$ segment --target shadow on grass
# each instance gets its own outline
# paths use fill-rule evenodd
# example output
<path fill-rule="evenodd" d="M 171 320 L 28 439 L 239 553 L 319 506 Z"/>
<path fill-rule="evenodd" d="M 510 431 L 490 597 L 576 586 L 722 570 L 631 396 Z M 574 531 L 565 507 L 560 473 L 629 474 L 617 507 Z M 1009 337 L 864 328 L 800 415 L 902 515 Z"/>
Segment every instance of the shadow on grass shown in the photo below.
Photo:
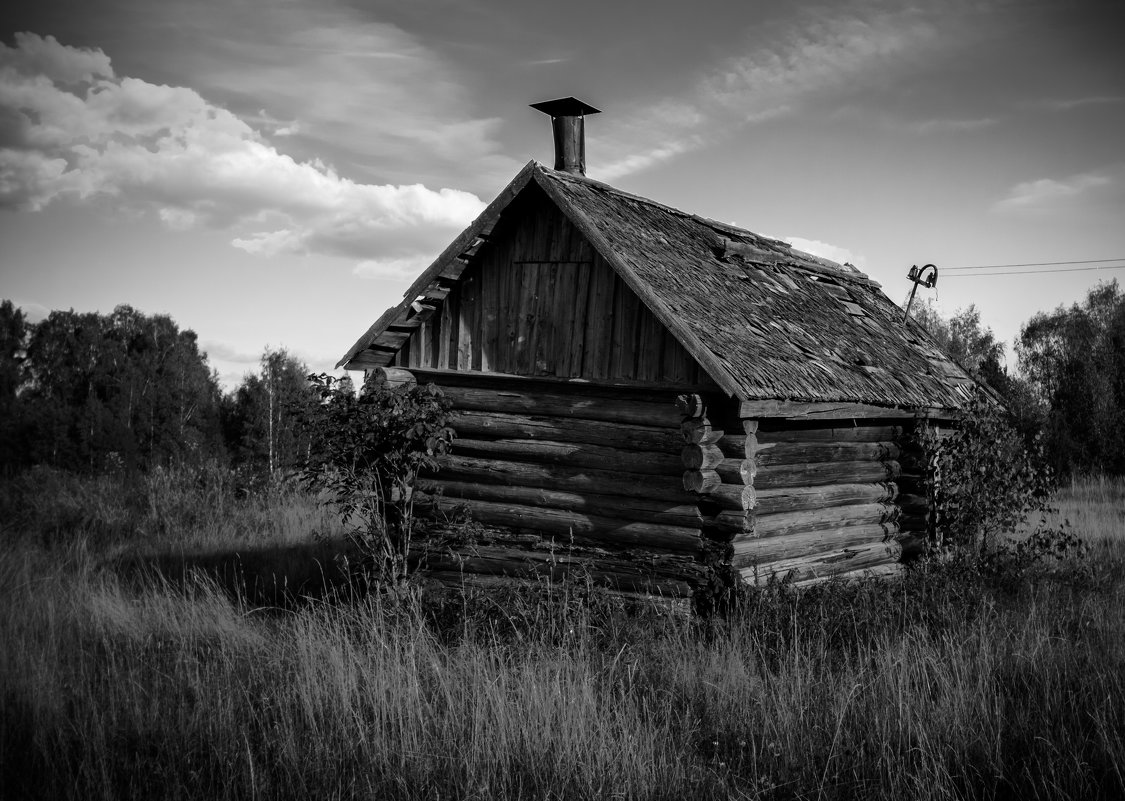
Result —
<path fill-rule="evenodd" d="M 190 583 L 201 574 L 211 579 L 233 598 L 241 598 L 251 605 L 289 607 L 299 604 L 302 599 L 336 596 L 345 591 L 351 595 L 362 588 L 362 583 L 354 581 L 357 562 L 362 558 L 352 541 L 340 538 L 282 546 L 242 547 L 233 550 L 168 552 L 150 555 L 122 557 L 114 566 L 121 577 L 142 580 L 155 576 L 174 584 Z"/>

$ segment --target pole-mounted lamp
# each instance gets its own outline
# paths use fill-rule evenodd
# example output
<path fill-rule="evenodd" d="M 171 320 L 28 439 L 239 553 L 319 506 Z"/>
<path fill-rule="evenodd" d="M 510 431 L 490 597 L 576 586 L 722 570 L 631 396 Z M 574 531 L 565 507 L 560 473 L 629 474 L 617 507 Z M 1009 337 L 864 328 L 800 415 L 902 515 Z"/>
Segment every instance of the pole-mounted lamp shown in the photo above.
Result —
<path fill-rule="evenodd" d="M 937 267 L 933 264 L 927 264 L 920 268 L 915 265 L 910 268 L 907 277 L 914 283 L 903 318 L 903 324 L 905 325 L 908 319 L 910 311 L 918 286 L 922 285 L 928 288 L 932 288 L 936 286 L 938 274 Z M 927 277 L 925 274 L 928 269 L 930 273 Z"/>

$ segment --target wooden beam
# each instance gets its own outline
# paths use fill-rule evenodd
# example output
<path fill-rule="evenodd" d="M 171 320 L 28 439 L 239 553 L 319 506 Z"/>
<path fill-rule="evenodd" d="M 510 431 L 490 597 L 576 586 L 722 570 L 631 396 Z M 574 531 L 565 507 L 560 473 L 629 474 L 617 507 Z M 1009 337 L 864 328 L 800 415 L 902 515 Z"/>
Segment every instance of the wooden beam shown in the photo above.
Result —
<path fill-rule="evenodd" d="M 854 504 L 885 503 L 894 500 L 897 491 L 895 483 L 882 483 L 850 484 L 772 489 L 755 489 L 755 510 L 761 515 L 777 514 L 830 507 L 837 507 Z"/>
<path fill-rule="evenodd" d="M 418 369 L 414 371 L 422 383 L 436 382 L 439 386 L 462 386 L 504 391 L 511 390 L 531 392 L 539 391 L 560 394 L 580 394 L 603 399 L 644 400 L 654 403 L 671 403 L 675 395 L 687 391 L 714 391 L 715 387 L 696 384 L 677 384 L 669 382 L 629 381 L 619 379 L 594 381 L 581 378 L 550 376 L 524 376 L 507 373 L 482 371 L 463 371 L 452 369 Z"/>
<path fill-rule="evenodd" d="M 899 509 L 892 503 L 875 502 L 869 503 L 801 510 L 769 514 L 757 513 L 752 531 L 748 533 L 747 539 L 783 537 L 806 532 L 827 529 L 840 529 L 854 526 L 892 523 L 899 517 Z"/>
<path fill-rule="evenodd" d="M 613 423 L 600 421 L 473 411 L 454 411 L 449 416 L 449 424 L 461 436 L 473 439 L 528 439 L 591 444 L 637 451 L 650 451 L 678 454 L 681 446 L 679 433 L 676 429 Z"/>
<path fill-rule="evenodd" d="M 460 507 L 467 509 L 473 519 L 488 524 L 530 529 L 535 532 L 559 537 L 565 542 L 570 541 L 610 545 L 622 547 L 635 546 L 689 553 L 698 553 L 702 540 L 698 530 L 684 526 L 637 522 L 603 516 L 516 504 L 464 499 L 435 497 L 430 500 L 434 506 L 448 513 Z"/>
<path fill-rule="evenodd" d="M 438 384 L 455 409 L 464 410 L 585 419 L 608 422 L 672 428 L 678 427 L 679 419 L 670 404 L 630 398 L 608 398 L 576 393 L 557 394 L 544 392 L 532 387 L 525 388 L 517 384 L 505 389 L 458 386 L 443 382 Z M 419 375 L 425 377 L 425 371 L 419 371 Z"/>
<path fill-rule="evenodd" d="M 892 481 L 898 476 L 900 469 L 898 463 L 893 461 L 877 462 L 865 461 L 861 462 L 838 462 L 772 466 L 759 470 L 753 480 L 756 489 L 790 488 L 820 486 L 845 483 L 860 484 Z"/>
<path fill-rule="evenodd" d="M 680 457 L 673 453 L 616 448 L 583 443 L 520 439 L 477 440 L 458 437 L 453 444 L 453 452 L 458 454 L 575 467 L 583 467 L 669 477 L 678 475 L 682 469 Z"/>
<path fill-rule="evenodd" d="M 882 581 L 892 580 L 902 576 L 905 570 L 904 565 L 898 562 L 891 562 L 867 567 L 860 567 L 850 571 L 817 577 L 795 582 L 791 585 L 796 588 L 804 588 L 832 580 L 849 582 L 870 579 L 876 579 Z"/>
<path fill-rule="evenodd" d="M 809 402 L 774 400 L 744 400 L 739 403 L 739 417 L 756 419 L 763 418 L 779 418 L 791 420 L 874 419 L 912 419 L 918 416 L 920 412 L 914 409 L 892 408 L 859 403 L 839 402 Z"/>
<path fill-rule="evenodd" d="M 900 455 L 900 448 L 892 442 L 863 442 L 861 443 L 774 443 L 758 444 L 756 455 L 757 464 L 761 468 L 771 465 L 788 465 L 829 462 L 864 461 L 880 461 L 897 460 Z"/>
<path fill-rule="evenodd" d="M 617 496 L 585 494 L 542 488 L 444 480 L 439 477 L 419 479 L 416 489 L 428 496 L 440 495 L 447 499 L 458 498 L 515 504 L 583 513 L 632 521 L 664 524 L 698 529 L 702 521 L 701 513 L 696 505 Z"/>
<path fill-rule="evenodd" d="M 882 426 L 878 425 L 800 428 L 778 428 L 774 426 L 759 426 L 757 433 L 759 443 L 803 443 L 896 442 L 901 436 L 905 427 L 901 425 Z"/>
<path fill-rule="evenodd" d="M 724 461 L 724 454 L 716 445 L 698 445 L 691 444 L 682 446 L 681 457 L 684 467 L 690 470 L 707 470 L 714 469 Z"/>
<path fill-rule="evenodd" d="M 574 468 L 472 457 L 451 454 L 441 458 L 442 467 L 437 476 L 442 479 L 532 487 L 585 494 L 620 496 L 666 501 L 671 505 L 694 504 L 695 498 L 684 490 L 676 477 L 665 477 L 592 469 Z"/>
<path fill-rule="evenodd" d="M 763 539 L 734 537 L 731 565 L 738 568 L 767 564 L 780 560 L 797 559 L 826 551 L 892 541 L 897 528 L 880 524 L 870 524 L 835 528 L 826 528 L 780 537 L 772 537 Z"/>
<path fill-rule="evenodd" d="M 722 479 L 715 470 L 687 470 L 682 475 L 682 486 L 685 491 L 702 494 L 708 494 L 716 490 L 722 483 Z"/>
<path fill-rule="evenodd" d="M 799 583 L 851 573 L 897 562 L 901 553 L 901 546 L 892 539 L 861 545 L 830 550 L 814 554 L 781 560 L 739 569 L 743 580 L 749 583 L 765 583 L 772 575 Z"/>

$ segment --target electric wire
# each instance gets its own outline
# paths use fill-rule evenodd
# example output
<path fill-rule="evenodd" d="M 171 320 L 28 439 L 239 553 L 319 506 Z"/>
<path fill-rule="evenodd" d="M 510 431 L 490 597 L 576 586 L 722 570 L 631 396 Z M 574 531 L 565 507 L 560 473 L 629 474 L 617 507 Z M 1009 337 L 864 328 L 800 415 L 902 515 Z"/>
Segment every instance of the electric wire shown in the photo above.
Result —
<path fill-rule="evenodd" d="M 1062 273 L 1109 270 L 1125 269 L 1125 264 L 1093 267 L 1076 267 L 1042 270 L 1018 270 L 994 272 L 970 273 L 948 276 L 943 273 L 942 277 L 947 279 L 956 278 L 964 278 L 1017 275 L 1036 275 L 1056 273 Z M 948 268 L 948 270 L 954 270 L 959 268 Z"/>
<path fill-rule="evenodd" d="M 953 271 L 964 271 L 986 269 L 1051 266 L 1106 263 L 1112 262 L 1125 261 L 1125 257 L 1118 257 L 1114 258 L 1081 260 L 1069 260 L 1034 263 L 1016 263 L 951 267 L 942 269 L 942 273 Z"/>

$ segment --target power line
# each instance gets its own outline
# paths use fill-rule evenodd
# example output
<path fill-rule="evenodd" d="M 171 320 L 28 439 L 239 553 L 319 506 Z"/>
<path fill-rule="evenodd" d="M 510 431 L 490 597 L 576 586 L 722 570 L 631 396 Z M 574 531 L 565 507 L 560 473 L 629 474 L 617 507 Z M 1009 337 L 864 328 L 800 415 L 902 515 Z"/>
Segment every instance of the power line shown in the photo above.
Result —
<path fill-rule="evenodd" d="M 1061 273 L 1104 270 L 1125 269 L 1125 264 L 1100 267 L 1081 267 L 1065 268 L 1045 270 L 1021 270 L 985 273 L 969 273 L 964 275 L 948 276 L 948 278 L 983 277 L 1013 275 L 1036 275 L 1052 273 Z"/>
<path fill-rule="evenodd" d="M 975 270 L 982 269 L 1024 267 L 1054 266 L 1080 264 L 1090 264 L 1114 262 L 1119 261 L 1125 261 L 1125 257 L 1118 257 L 1116 258 L 1085 260 L 1075 260 L 1033 263 L 1021 263 L 982 265 L 945 268 L 940 272 Z"/>

